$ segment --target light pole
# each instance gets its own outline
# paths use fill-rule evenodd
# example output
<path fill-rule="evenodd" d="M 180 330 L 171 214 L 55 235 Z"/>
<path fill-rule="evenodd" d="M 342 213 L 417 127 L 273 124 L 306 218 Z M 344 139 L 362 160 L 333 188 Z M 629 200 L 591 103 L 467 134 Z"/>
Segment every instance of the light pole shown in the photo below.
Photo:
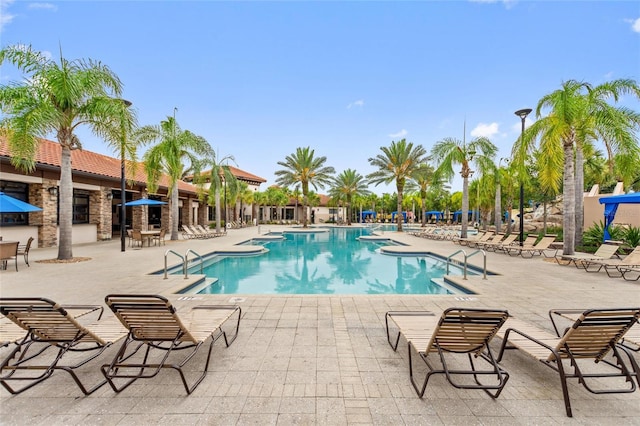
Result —
<path fill-rule="evenodd" d="M 120 184 L 121 194 L 120 226 L 121 248 L 121 252 L 126 252 L 126 205 L 125 207 L 126 199 L 126 187 L 125 164 L 125 157 L 124 138 L 126 138 L 126 135 L 122 135 L 123 138 L 121 148 L 121 180 Z M 132 102 L 123 99 L 122 101 L 127 108 L 131 106 Z"/>
<path fill-rule="evenodd" d="M 523 246 L 524 238 L 524 185 L 522 176 L 520 176 L 520 197 L 519 204 L 520 214 L 520 221 L 519 232 L 520 230 L 519 240 L 520 246 Z M 527 109 L 522 109 L 515 112 L 515 115 L 519 116 L 521 120 L 521 144 L 525 128 L 525 120 L 528 114 L 531 113 L 532 109 L 526 108 Z"/>

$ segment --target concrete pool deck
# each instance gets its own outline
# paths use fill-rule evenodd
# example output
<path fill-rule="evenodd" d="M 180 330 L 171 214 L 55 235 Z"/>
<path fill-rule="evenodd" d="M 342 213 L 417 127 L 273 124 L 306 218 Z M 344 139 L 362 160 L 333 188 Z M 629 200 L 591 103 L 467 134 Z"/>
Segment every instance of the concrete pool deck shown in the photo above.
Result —
<path fill-rule="evenodd" d="M 16 396 L 0 390 L 0 423 L 4 425 L 143 424 L 337 424 L 408 424 L 484 425 L 521 424 L 640 424 L 640 390 L 632 394 L 592 395 L 574 380 L 569 383 L 574 418 L 566 418 L 558 374 L 516 351 L 507 352 L 502 364 L 512 377 L 500 397 L 494 401 L 481 391 L 456 390 L 442 376 L 433 378 L 422 401 L 410 385 L 405 345 L 395 353 L 386 342 L 384 315 L 388 310 L 430 310 L 438 313 L 451 306 L 505 308 L 513 315 L 552 330 L 547 311 L 553 308 L 627 307 L 640 305 L 640 283 L 608 278 L 605 272 L 587 273 L 572 266 L 562 266 L 538 257 L 531 259 L 487 253 L 488 269 L 502 273 L 483 280 L 481 276 L 471 276 L 463 283 L 478 294 L 468 295 L 344 295 L 336 296 L 204 295 L 202 303 L 239 304 L 244 311 L 238 339 L 228 349 L 219 341 L 215 345 L 209 374 L 192 395 L 186 396 L 176 372 L 164 371 L 153 379 L 141 380 L 118 395 L 107 386 L 84 398 L 67 373 L 57 372 L 47 382 Z M 167 249 L 183 254 L 189 249 L 201 254 L 219 250 L 284 227 L 264 226 L 229 230 L 227 236 L 203 240 L 166 240 L 166 246 L 120 249 L 120 240 L 73 246 L 73 255 L 92 260 L 66 264 L 39 263 L 57 257 L 57 248 L 31 249 L 28 268 L 19 257 L 19 273 L 11 265 L 0 273 L 0 295 L 48 297 L 60 303 L 102 304 L 107 293 L 159 293 L 177 299 L 171 292 L 197 281 L 199 277 L 147 275 L 162 269 Z M 448 241 L 435 241 L 401 233 L 385 232 L 381 235 L 445 257 L 462 248 Z M 88 382 L 99 380 L 98 366 L 112 358 L 118 344 L 78 371 Z M 200 351 L 193 365 L 199 368 L 206 351 Z M 483 259 L 475 255 L 469 262 L 480 267 Z M 169 256 L 169 264 L 175 264 L 179 258 Z"/>

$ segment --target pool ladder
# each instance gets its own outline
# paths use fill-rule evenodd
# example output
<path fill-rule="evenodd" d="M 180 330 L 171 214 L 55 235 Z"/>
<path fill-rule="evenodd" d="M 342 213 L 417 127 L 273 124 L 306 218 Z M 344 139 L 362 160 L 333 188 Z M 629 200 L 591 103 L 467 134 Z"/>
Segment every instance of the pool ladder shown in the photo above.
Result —
<path fill-rule="evenodd" d="M 184 279 L 188 279 L 188 273 L 189 253 L 195 254 L 200 261 L 200 273 L 203 274 L 203 259 L 201 255 L 194 251 L 190 249 L 187 250 L 184 256 L 181 255 L 173 250 L 170 249 L 165 252 L 164 259 L 164 279 L 168 279 L 168 255 L 173 254 L 181 259 L 183 267 Z"/>
<path fill-rule="evenodd" d="M 486 252 L 483 250 L 477 250 L 467 255 L 464 250 L 461 249 L 448 256 L 446 260 L 447 264 L 447 268 L 446 273 L 449 274 L 449 267 L 452 262 L 451 261 L 453 257 L 462 252 L 464 256 L 463 271 L 463 279 L 467 280 L 468 259 L 476 254 L 481 253 L 483 257 L 484 264 L 483 265 L 483 279 L 486 280 L 487 278 L 487 268 L 486 264 L 487 264 Z"/>

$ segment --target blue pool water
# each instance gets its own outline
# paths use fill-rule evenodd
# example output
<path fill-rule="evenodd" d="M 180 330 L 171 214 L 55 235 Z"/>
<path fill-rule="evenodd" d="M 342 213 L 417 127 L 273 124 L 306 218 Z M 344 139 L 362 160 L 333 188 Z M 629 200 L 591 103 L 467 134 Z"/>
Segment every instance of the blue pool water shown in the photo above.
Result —
<path fill-rule="evenodd" d="M 250 244 L 261 244 L 269 250 L 265 254 L 254 256 L 215 256 L 205 261 L 204 273 L 209 277 L 205 286 L 187 289 L 185 293 L 212 294 L 441 294 L 466 293 L 461 289 L 445 284 L 441 278 L 446 272 L 445 262 L 440 258 L 423 256 L 393 256 L 381 254 L 377 249 L 381 246 L 394 244 L 392 240 L 378 241 L 358 241 L 358 237 L 371 234 L 370 230 L 362 228 L 328 228 L 328 232 L 314 233 L 285 233 L 283 240 L 267 241 L 251 240 Z M 459 268 L 451 267 L 449 275 L 462 275 Z M 200 266 L 191 268 L 190 273 L 200 273 Z"/>

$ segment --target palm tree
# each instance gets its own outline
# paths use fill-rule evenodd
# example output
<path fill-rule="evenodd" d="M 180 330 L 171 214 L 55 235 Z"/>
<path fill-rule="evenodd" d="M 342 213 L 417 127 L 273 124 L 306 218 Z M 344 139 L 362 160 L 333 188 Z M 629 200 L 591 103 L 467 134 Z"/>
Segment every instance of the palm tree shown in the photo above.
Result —
<path fill-rule="evenodd" d="M 434 167 L 426 163 L 423 163 L 417 168 L 415 170 L 411 177 L 411 178 L 415 183 L 418 189 L 420 201 L 421 221 L 421 226 L 426 227 L 426 211 L 427 207 L 426 203 L 427 193 L 430 188 L 441 184 L 440 178 L 436 176 Z"/>
<path fill-rule="evenodd" d="M 316 190 L 325 186 L 331 182 L 331 177 L 335 172 L 334 167 L 325 166 L 326 158 L 325 156 L 314 158 L 315 151 L 309 147 L 301 148 L 299 146 L 294 154 L 286 156 L 285 160 L 276 163 L 285 168 L 275 172 L 277 183 L 286 187 L 295 185 L 299 183 L 302 189 L 304 210 L 303 215 L 303 227 L 308 228 L 307 213 L 309 202 L 308 197 L 310 184 Z"/>
<path fill-rule="evenodd" d="M 121 99 L 122 83 L 108 67 L 97 61 L 83 59 L 70 61 L 60 56 L 60 63 L 55 62 L 40 52 L 35 51 L 29 46 L 15 45 L 0 50 L 0 63 L 9 62 L 25 74 L 25 80 L 21 83 L 14 82 L 0 86 L 0 105 L 3 115 L 0 125 L 3 133 L 7 135 L 8 146 L 11 153 L 11 163 L 17 168 L 28 172 L 35 170 L 35 157 L 40 139 L 54 132 L 61 147 L 59 202 L 59 231 L 58 260 L 72 259 L 72 212 L 73 194 L 71 150 L 82 150 L 82 144 L 75 132 L 81 125 L 87 125 L 92 133 L 107 140 L 115 148 L 123 148 L 123 152 L 135 153 L 133 147 L 125 136 L 135 127 L 135 113 L 127 108 Z"/>
<path fill-rule="evenodd" d="M 333 178 L 332 186 L 329 192 L 330 196 L 335 198 L 345 200 L 346 208 L 347 225 L 351 225 L 351 219 L 352 215 L 351 208 L 354 197 L 359 196 L 367 196 L 370 192 L 367 188 L 367 184 L 363 176 L 354 170 L 352 169 L 347 169 L 340 173 L 337 177 Z"/>
<path fill-rule="evenodd" d="M 228 164 L 229 161 L 235 163 L 235 159 L 231 154 L 220 158 L 215 150 L 209 150 L 209 158 L 205 158 L 203 166 L 210 167 L 210 171 L 208 175 L 199 174 L 195 176 L 195 182 L 200 183 L 206 180 L 209 184 L 209 200 L 213 199 L 215 207 L 216 230 L 217 234 L 221 232 L 221 193 L 227 185 L 234 187 L 237 183 L 237 179 L 231 170 Z"/>
<path fill-rule="evenodd" d="M 576 242 L 581 240 L 583 220 L 584 158 L 583 152 L 585 144 L 602 138 L 609 150 L 624 154 L 632 158 L 637 157 L 640 150 L 635 134 L 640 124 L 640 114 L 627 108 L 611 106 L 607 101 L 611 97 L 615 102 L 624 94 L 631 94 L 640 99 L 640 88 L 634 80 L 620 79 L 594 87 L 587 83 L 570 80 L 562 83 L 562 88 L 540 98 L 536 110 L 537 121 L 529 127 L 513 147 L 513 152 L 521 168 L 524 168 L 525 160 L 533 150 L 536 140 L 540 139 L 540 148 L 546 157 L 563 158 L 563 255 L 574 255 Z M 542 109 L 548 109 L 548 114 L 542 118 Z"/>
<path fill-rule="evenodd" d="M 154 193 L 157 189 L 159 179 L 165 173 L 169 179 L 168 190 L 170 194 L 171 240 L 177 240 L 179 236 L 179 227 L 178 183 L 188 168 L 194 175 L 199 175 L 202 167 L 206 163 L 198 158 L 209 158 L 213 156 L 211 147 L 205 139 L 187 130 L 182 130 L 174 117 L 168 116 L 166 120 L 161 121 L 159 125 L 150 125 L 140 128 L 135 134 L 136 140 L 143 144 L 158 143 L 150 147 L 143 157 L 145 170 L 147 175 L 149 192 Z M 185 168 L 184 160 L 189 160 L 189 165 Z"/>
<path fill-rule="evenodd" d="M 377 185 L 382 183 L 389 184 L 395 181 L 398 199 L 397 200 L 397 227 L 398 232 L 402 232 L 402 202 L 403 192 L 408 179 L 410 179 L 417 168 L 424 162 L 427 153 L 425 149 L 422 145 L 416 145 L 403 139 L 397 142 L 392 141 L 390 146 L 380 148 L 383 153 L 368 159 L 369 163 L 379 169 L 366 176 L 370 183 Z"/>
<path fill-rule="evenodd" d="M 494 168 L 493 161 L 497 148 L 489 139 L 482 137 L 478 137 L 467 144 L 465 140 L 461 141 L 453 138 L 446 138 L 436 143 L 431 152 L 433 161 L 439 165 L 436 170 L 436 174 L 450 180 L 454 175 L 453 165 L 460 164 L 462 168 L 460 173 L 463 179 L 462 206 L 462 217 L 461 238 L 466 238 L 467 236 L 469 201 L 468 184 L 468 178 L 475 172 L 471 170 L 470 163 L 473 162 L 482 174 Z"/>

